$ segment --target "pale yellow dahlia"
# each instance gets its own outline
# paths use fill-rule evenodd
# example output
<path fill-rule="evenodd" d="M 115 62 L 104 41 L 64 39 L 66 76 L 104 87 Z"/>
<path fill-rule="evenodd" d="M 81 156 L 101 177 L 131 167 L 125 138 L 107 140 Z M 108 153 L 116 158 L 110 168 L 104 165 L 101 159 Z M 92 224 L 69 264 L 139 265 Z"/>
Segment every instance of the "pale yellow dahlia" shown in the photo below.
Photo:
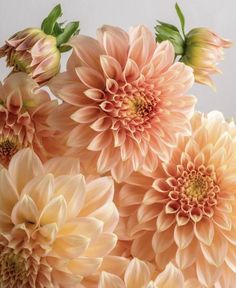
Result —
<path fill-rule="evenodd" d="M 184 278 L 180 270 L 175 267 L 171 262 L 166 266 L 165 270 L 156 277 L 150 268 L 150 266 L 144 262 L 134 257 L 130 262 L 127 268 L 123 277 L 118 277 L 117 275 L 105 272 L 101 273 L 100 281 L 98 287 L 99 288 L 185 288 L 189 287 L 184 283 Z"/>
<path fill-rule="evenodd" d="M 117 204 L 120 211 L 121 221 L 117 231 L 120 239 L 132 241 L 131 254 L 145 260 L 155 261 L 160 269 L 164 269 L 169 261 L 173 261 L 183 272 L 186 279 L 190 277 L 196 278 L 197 284 L 203 287 L 228 288 L 234 287 L 236 280 L 236 263 L 235 259 L 236 247 L 236 135 L 236 128 L 233 122 L 227 123 L 220 112 L 212 112 L 205 116 L 197 112 L 192 119 L 192 127 L 193 131 L 191 136 L 179 137 L 177 148 L 174 150 L 170 161 L 162 164 L 163 169 L 156 170 L 155 179 L 135 174 L 128 179 L 129 184 L 124 184 L 119 193 Z"/>
<path fill-rule="evenodd" d="M 96 272 L 102 263 L 103 257 L 109 253 L 115 245 L 117 237 L 112 232 L 118 221 L 117 211 L 112 201 L 114 190 L 113 180 L 109 177 L 98 178 L 86 184 L 84 177 L 79 172 L 79 164 L 75 159 L 59 158 L 52 159 L 43 166 L 41 162 L 34 152 L 28 148 L 20 151 L 14 156 L 10 162 L 8 170 L 2 168 L 0 172 L 0 288 L 19 287 L 24 288 L 28 287 L 37 288 L 56 287 L 60 288 L 81 287 L 80 283 L 83 278 Z"/>
<path fill-rule="evenodd" d="M 42 160 L 45 160 L 61 149 L 58 145 L 56 146 L 54 141 L 55 131 L 49 125 L 47 121 L 49 115 L 50 115 L 57 105 L 57 100 L 51 100 L 49 95 L 46 91 L 40 90 L 38 84 L 34 81 L 25 73 L 20 72 L 11 75 L 4 80 L 2 85 L 0 81 L 0 163 L 5 166 L 7 166 L 12 156 L 19 150 L 26 147 L 32 147 L 34 150 Z"/>
<path fill-rule="evenodd" d="M 174 63 L 175 53 L 172 44 L 167 41 L 157 45 L 151 32 L 143 26 L 134 27 L 128 33 L 119 28 L 110 26 L 103 26 L 97 33 L 98 40 L 82 35 L 73 38 L 70 42 L 73 48 L 73 52 L 68 62 L 67 71 L 59 75 L 51 81 L 49 85 L 53 93 L 65 101 L 64 110 L 54 121 L 54 125 L 58 125 L 56 120 L 67 118 L 69 109 L 74 123 L 70 128 L 62 124 L 61 129 L 69 129 L 70 133 L 68 143 L 74 155 L 79 156 L 83 165 L 89 167 L 95 166 L 99 173 L 105 173 L 109 171 L 117 181 L 121 181 L 134 171 L 144 167 L 151 172 L 156 169 L 159 159 L 168 160 L 172 149 L 176 142 L 176 134 L 187 134 L 190 129 L 189 118 L 192 114 L 195 102 L 195 97 L 187 96 L 187 92 L 192 85 L 194 80 L 191 68 L 181 63 Z"/>

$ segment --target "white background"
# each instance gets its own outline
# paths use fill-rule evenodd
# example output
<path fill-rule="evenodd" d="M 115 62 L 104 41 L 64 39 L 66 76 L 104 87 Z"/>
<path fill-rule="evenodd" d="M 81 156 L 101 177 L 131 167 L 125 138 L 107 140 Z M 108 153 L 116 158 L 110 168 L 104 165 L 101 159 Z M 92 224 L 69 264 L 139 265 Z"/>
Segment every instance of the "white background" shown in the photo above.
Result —
<path fill-rule="evenodd" d="M 169 0 L 99 0 L 63 0 L 59 1 L 55 0 L 0 0 L 0 46 L 5 42 L 3 41 L 14 33 L 27 27 L 40 27 L 41 21 L 56 4 L 61 3 L 64 13 L 63 19 L 70 21 L 79 19 L 81 23 L 81 34 L 86 34 L 95 36 L 96 28 L 106 24 L 116 25 L 126 29 L 131 26 L 139 24 L 146 24 L 152 31 L 157 19 L 175 24 L 179 24 L 174 8 L 175 0 Z M 188 30 L 194 27 L 204 26 L 209 27 L 223 37 L 236 41 L 236 0 L 179 0 L 178 2 L 185 14 Z M 224 74 L 214 77 L 217 88 L 217 93 L 210 90 L 210 88 L 195 84 L 191 92 L 197 96 L 198 100 L 197 109 L 206 112 L 213 110 L 220 110 L 224 113 L 226 117 L 236 117 L 236 44 L 230 49 L 226 49 L 225 61 L 219 65 Z M 0 59 L 0 79 L 2 80 L 7 74 L 4 61 Z M 63 57 L 63 63 L 67 60 Z"/>

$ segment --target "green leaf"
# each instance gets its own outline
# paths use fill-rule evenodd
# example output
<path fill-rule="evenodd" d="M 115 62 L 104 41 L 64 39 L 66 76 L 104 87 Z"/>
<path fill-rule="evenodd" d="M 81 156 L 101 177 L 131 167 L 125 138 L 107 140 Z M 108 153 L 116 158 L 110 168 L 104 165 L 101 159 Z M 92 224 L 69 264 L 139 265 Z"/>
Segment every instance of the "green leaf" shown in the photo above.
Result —
<path fill-rule="evenodd" d="M 59 51 L 62 53 L 66 52 L 72 49 L 72 47 L 68 45 L 63 44 L 59 47 Z"/>
<path fill-rule="evenodd" d="M 57 46 L 59 47 L 63 44 L 68 42 L 71 37 L 72 36 L 79 32 L 79 21 L 73 21 L 75 22 L 71 22 L 66 25 L 63 32 L 59 35 L 57 37 Z"/>
<path fill-rule="evenodd" d="M 53 32 L 53 36 L 57 37 L 59 34 L 63 33 L 64 29 L 62 28 L 62 24 L 60 24 L 56 22 L 54 26 Z"/>
<path fill-rule="evenodd" d="M 167 27 L 173 30 L 178 32 L 179 31 L 177 27 L 171 24 L 160 21 L 157 20 L 158 23 L 165 27 Z"/>
<path fill-rule="evenodd" d="M 43 20 L 41 27 L 41 28 L 46 34 L 51 35 L 53 34 L 55 23 L 56 23 L 58 18 L 62 16 L 62 13 L 61 6 L 59 3 L 58 5 L 54 7 L 47 17 Z"/>
<path fill-rule="evenodd" d="M 180 8 L 178 4 L 176 2 L 175 7 L 176 11 L 180 21 L 183 34 L 185 37 L 185 18 L 183 13 Z"/>

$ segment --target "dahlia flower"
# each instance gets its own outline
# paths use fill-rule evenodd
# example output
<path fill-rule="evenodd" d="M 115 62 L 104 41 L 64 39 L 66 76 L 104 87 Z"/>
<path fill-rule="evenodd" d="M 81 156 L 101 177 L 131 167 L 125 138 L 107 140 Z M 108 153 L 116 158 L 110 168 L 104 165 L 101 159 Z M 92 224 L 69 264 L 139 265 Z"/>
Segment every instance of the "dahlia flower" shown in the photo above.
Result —
<path fill-rule="evenodd" d="M 70 133 L 68 144 L 75 154 L 79 155 L 81 162 L 89 167 L 96 166 L 98 173 L 105 173 L 109 171 L 117 181 L 121 181 L 134 171 L 144 167 L 151 172 L 156 169 L 159 159 L 168 160 L 172 149 L 175 144 L 177 134 L 187 134 L 190 129 L 189 118 L 192 114 L 196 98 L 185 95 L 193 83 L 192 69 L 182 63 L 173 63 L 175 55 L 173 45 L 167 41 L 158 45 L 150 31 L 142 26 L 135 27 L 128 33 L 117 27 L 103 26 L 97 33 L 97 40 L 82 35 L 72 38 L 70 43 L 73 48 L 73 52 L 68 62 L 67 71 L 60 74 L 50 81 L 49 85 L 53 93 L 62 99 L 67 105 L 72 106 L 71 110 L 76 111 L 70 116 L 74 121 L 74 128 Z M 63 112 L 59 117 L 63 118 Z"/>
<path fill-rule="evenodd" d="M 151 280 L 155 277 L 152 274 L 151 270 L 148 265 L 144 262 L 136 258 L 134 258 L 129 264 L 125 272 L 124 277 L 121 278 L 115 275 L 102 271 L 98 288 L 140 288 L 175 288 L 173 287 L 184 288 L 188 286 L 185 286 L 183 275 L 180 270 L 178 270 L 171 262 L 166 266 L 165 270 L 156 277 L 154 281 Z"/>
<path fill-rule="evenodd" d="M 141 175 L 135 174 L 127 180 L 128 184 L 123 184 L 117 201 L 121 218 L 120 224 L 117 230 L 120 239 L 132 241 L 131 254 L 136 257 L 151 261 L 155 261 L 160 269 L 164 269 L 169 261 L 173 261 L 183 271 L 186 281 L 189 277 L 196 278 L 195 282 L 202 287 L 232 288 L 236 282 L 236 264 L 235 260 L 236 242 L 236 180 L 235 176 L 236 170 L 236 127 L 233 122 L 226 122 L 220 112 L 211 112 L 206 116 L 196 112 L 191 122 L 193 131 L 191 136 L 180 136 L 176 147 L 169 162 L 162 162 L 162 171 L 160 167 L 156 172 L 155 179 Z"/>
<path fill-rule="evenodd" d="M 30 75 L 37 83 L 41 84 L 49 80 L 59 72 L 60 68 L 60 52 L 57 46 L 56 38 L 50 35 L 45 34 L 41 29 L 35 28 L 27 28 L 26 30 L 20 31 L 13 35 L 10 39 L 6 40 L 6 44 L 0 48 L 0 57 L 5 57 L 6 55 L 7 66 L 13 67 L 13 71 L 19 71 L 24 72 Z"/>
<path fill-rule="evenodd" d="M 115 245 L 117 237 L 112 232 L 118 221 L 117 211 L 112 201 L 113 197 L 113 180 L 109 177 L 98 178 L 86 184 L 84 177 L 79 172 L 78 160 L 66 158 L 55 158 L 43 165 L 34 152 L 28 148 L 20 151 L 11 159 L 8 170 L 3 168 L 0 172 L 0 282 L 1 288 L 10 287 L 30 287 L 34 288 L 57 287 L 82 287 L 79 283 L 86 276 L 95 273 L 102 263 L 103 257 L 109 253 Z"/>
<path fill-rule="evenodd" d="M 26 147 L 32 147 L 41 159 L 45 160 L 55 152 L 61 150 L 55 148 L 55 144 L 52 149 L 55 140 L 52 136 L 56 133 L 47 123 L 47 119 L 57 105 L 57 100 L 52 101 L 46 91 L 40 90 L 38 85 L 25 73 L 19 72 L 11 75 L 1 84 L 0 82 L 0 163 L 6 166 L 9 162 L 12 156 L 19 150 Z"/>
<path fill-rule="evenodd" d="M 199 83 L 208 85 L 214 89 L 214 84 L 210 76 L 216 73 L 222 73 L 217 66 L 219 61 L 223 60 L 224 53 L 223 48 L 228 48 L 232 45 L 231 41 L 222 38 L 210 30 L 206 28 L 193 28 L 186 36 L 185 47 L 185 51 L 183 56 L 181 59 L 185 64 L 191 66 L 194 71 L 195 81 Z"/>

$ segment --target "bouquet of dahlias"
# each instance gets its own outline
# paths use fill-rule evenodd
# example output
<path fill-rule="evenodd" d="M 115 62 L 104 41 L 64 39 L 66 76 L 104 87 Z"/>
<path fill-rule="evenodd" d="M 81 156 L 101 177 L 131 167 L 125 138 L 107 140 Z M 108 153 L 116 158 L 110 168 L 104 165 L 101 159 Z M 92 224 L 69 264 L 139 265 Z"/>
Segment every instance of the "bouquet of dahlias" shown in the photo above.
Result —
<path fill-rule="evenodd" d="M 0 288 L 224 288 L 236 288 L 236 127 L 233 121 L 227 121 L 220 112 L 214 111 L 206 115 L 200 112 L 194 112 L 196 98 L 187 94 L 195 81 L 213 87 L 211 75 L 218 72 L 217 64 L 223 55 L 223 48 L 229 47 L 232 42 L 221 38 L 207 28 L 194 28 L 186 34 L 184 15 L 176 3 L 176 10 L 180 20 L 180 29 L 172 24 L 159 21 L 155 28 L 155 35 L 143 25 L 133 27 L 127 32 L 120 28 L 106 25 L 98 29 L 96 39 L 79 34 L 79 21 L 60 24 L 59 19 L 62 15 L 61 6 L 57 5 L 43 21 L 41 28 L 27 28 L 10 37 L 0 49 L 0 57 L 5 57 L 11 73 L 0 84 Z M 60 72 L 61 53 L 70 51 L 66 71 Z"/>

